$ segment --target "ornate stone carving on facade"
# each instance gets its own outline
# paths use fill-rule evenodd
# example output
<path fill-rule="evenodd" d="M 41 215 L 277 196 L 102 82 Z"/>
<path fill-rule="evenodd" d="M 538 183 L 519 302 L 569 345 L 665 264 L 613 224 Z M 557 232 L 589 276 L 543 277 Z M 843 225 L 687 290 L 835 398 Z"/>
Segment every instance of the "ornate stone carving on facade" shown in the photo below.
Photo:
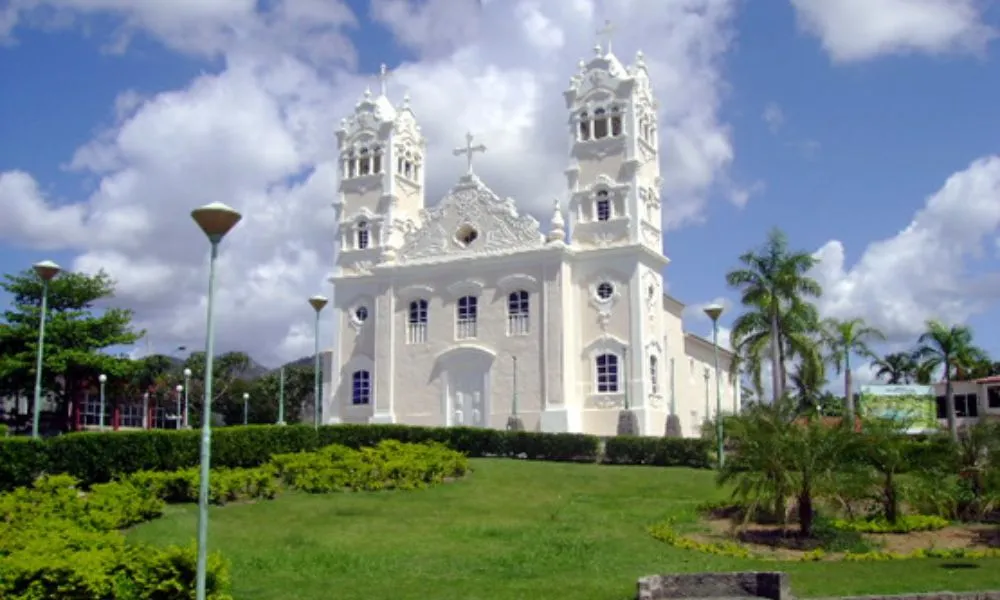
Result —
<path fill-rule="evenodd" d="M 537 220 L 530 216 L 518 214 L 514 201 L 509 198 L 502 199 L 486 186 L 476 176 L 463 178 L 436 207 L 421 212 L 423 226 L 408 232 L 398 255 L 399 263 L 434 262 L 459 259 L 470 256 L 500 255 L 544 247 L 544 240 Z"/>

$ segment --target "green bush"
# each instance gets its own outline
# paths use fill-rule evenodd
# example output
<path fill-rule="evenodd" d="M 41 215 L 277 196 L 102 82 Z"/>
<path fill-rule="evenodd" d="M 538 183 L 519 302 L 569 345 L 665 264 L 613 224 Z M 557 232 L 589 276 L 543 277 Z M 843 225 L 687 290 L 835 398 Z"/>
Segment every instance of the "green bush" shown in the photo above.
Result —
<path fill-rule="evenodd" d="M 849 531 L 861 533 L 874 533 L 878 534 L 889 533 L 905 533 L 921 531 L 933 531 L 942 529 L 950 524 L 948 520 L 941 517 L 930 515 L 905 515 L 899 517 L 895 523 L 891 523 L 883 518 L 859 520 L 851 520 L 837 519 L 832 521 L 832 526 L 836 529 L 842 531 Z"/>
<path fill-rule="evenodd" d="M 663 438 L 619 436 L 607 440 L 604 452 L 604 462 L 612 464 L 622 464 L 668 466 L 678 466 L 698 468 L 710 468 L 712 464 L 709 440 L 694 438 Z"/>
<path fill-rule="evenodd" d="M 593 435 L 498 430 L 462 427 L 418 427 L 402 425 L 333 425 L 316 428 L 306 425 L 254 425 L 214 429 L 212 435 L 212 468 L 255 468 L 266 464 L 273 456 L 297 452 L 310 452 L 333 444 L 355 449 L 373 447 L 386 439 L 407 443 L 437 442 L 471 457 L 506 457 L 553 461 L 597 462 L 602 460 L 600 439 Z M 78 479 L 83 487 L 108 482 L 142 471 L 170 472 L 186 470 L 198 466 L 200 451 L 200 431 L 151 430 L 131 432 L 91 432 L 67 434 L 42 441 L 13 438 L 0 438 L 0 491 L 29 484 L 42 473 L 66 473 Z M 608 440 L 602 461 L 614 464 L 640 464 L 705 468 L 712 464 L 708 444 L 705 440 L 619 437 Z"/>
<path fill-rule="evenodd" d="M 278 455 L 272 458 L 271 466 L 275 475 L 288 487 L 311 493 L 325 493 L 348 490 L 361 491 L 372 491 L 386 489 L 415 489 L 463 475 L 468 471 L 468 460 L 465 455 L 436 442 L 419 445 L 402 443 L 394 440 L 384 440 L 374 447 L 353 449 L 343 445 L 331 445 L 311 453 L 294 453 Z"/>
<path fill-rule="evenodd" d="M 189 597 L 194 586 L 196 558 L 194 549 L 142 547 L 129 547 L 117 530 L 159 516 L 164 504 L 152 491 L 124 482 L 94 485 L 87 494 L 78 489 L 76 480 L 69 475 L 41 476 L 33 487 L 22 487 L 0 496 L 0 598 L 7 600 L 35 600 L 51 598 L 71 598 L 81 600 L 132 600 L 138 598 L 168 598 Z M 208 592 L 212 600 L 230 600 L 227 567 L 218 556 L 212 556 L 209 563 Z"/>
<path fill-rule="evenodd" d="M 231 502 L 274 498 L 279 492 L 273 469 L 264 467 L 255 468 L 213 469 L 209 479 L 209 501 L 214 504 L 223 505 Z M 200 475 L 197 467 L 169 472 L 142 471 L 123 477 L 122 482 L 131 486 L 147 490 L 157 498 L 168 503 L 198 502 Z"/>

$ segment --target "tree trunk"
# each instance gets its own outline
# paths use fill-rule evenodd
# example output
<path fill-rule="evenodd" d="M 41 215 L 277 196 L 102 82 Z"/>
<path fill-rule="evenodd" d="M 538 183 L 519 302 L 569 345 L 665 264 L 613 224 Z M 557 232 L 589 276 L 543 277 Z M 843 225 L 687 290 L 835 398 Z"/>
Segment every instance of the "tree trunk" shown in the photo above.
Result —
<path fill-rule="evenodd" d="M 779 335 L 777 304 L 777 298 L 772 298 L 771 321 L 771 330 L 772 370 L 772 389 L 773 401 L 776 405 L 783 394 L 782 375 L 783 364 L 782 365 Z"/>
<path fill-rule="evenodd" d="M 851 431 L 854 431 L 855 425 L 855 417 L 856 409 L 852 387 L 852 373 L 851 369 L 849 351 L 845 355 L 845 368 L 844 372 L 845 382 L 845 403 L 847 422 Z"/>
<path fill-rule="evenodd" d="M 898 519 L 898 499 L 893 475 L 891 472 L 885 474 L 884 489 L 884 508 L 887 521 L 891 524 L 895 524 Z"/>
<path fill-rule="evenodd" d="M 798 515 L 801 535 L 806 538 L 811 537 L 814 516 L 812 496 L 809 489 L 805 488 L 800 491 L 798 498 Z"/>
<path fill-rule="evenodd" d="M 946 391 L 946 410 L 949 432 L 953 440 L 958 441 L 958 433 L 956 413 L 951 379 L 950 366 L 946 360 L 945 365 Z"/>

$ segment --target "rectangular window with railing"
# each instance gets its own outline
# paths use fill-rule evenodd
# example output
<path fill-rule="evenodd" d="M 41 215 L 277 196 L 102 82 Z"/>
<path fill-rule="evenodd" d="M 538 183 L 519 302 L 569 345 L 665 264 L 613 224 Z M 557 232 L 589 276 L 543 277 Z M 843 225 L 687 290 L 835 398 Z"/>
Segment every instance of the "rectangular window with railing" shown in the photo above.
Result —
<path fill-rule="evenodd" d="M 419 299 L 410 302 L 407 320 L 406 340 L 407 344 L 423 344 L 427 342 L 428 324 L 428 301 L 424 299 Z"/>
<path fill-rule="evenodd" d="M 530 298 L 527 291 L 521 290 L 510 293 L 508 297 L 507 312 L 507 336 L 523 336 L 530 333 Z"/>
<path fill-rule="evenodd" d="M 85 400 L 82 407 L 81 417 L 82 425 L 87 426 L 100 426 L 100 401 L 99 396 L 92 396 L 88 395 Z M 105 416 L 104 419 L 104 425 L 108 428 L 111 424 L 111 408 L 110 404 L 106 402 L 104 409 Z"/>
<path fill-rule="evenodd" d="M 460 340 L 465 339 L 472 339 L 477 337 L 478 329 L 478 298 L 474 296 L 466 296 L 459 298 L 456 309 L 456 338 Z"/>
<path fill-rule="evenodd" d="M 130 403 L 121 405 L 119 411 L 119 426 L 123 428 L 142 428 L 144 419 L 143 411 L 143 407 L 141 403 Z"/>

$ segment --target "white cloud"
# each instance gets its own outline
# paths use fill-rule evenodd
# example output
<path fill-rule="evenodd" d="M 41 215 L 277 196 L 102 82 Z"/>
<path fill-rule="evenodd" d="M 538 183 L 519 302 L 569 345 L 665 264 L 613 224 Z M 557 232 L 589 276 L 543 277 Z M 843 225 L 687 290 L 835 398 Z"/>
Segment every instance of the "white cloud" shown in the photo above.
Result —
<path fill-rule="evenodd" d="M 843 63 L 866 60 L 885 55 L 919 52 L 928 54 L 957 53 L 981 54 L 996 35 L 996 30 L 983 23 L 983 12 L 986 3 L 979 0 L 791 0 L 800 28 L 818 37 L 833 61 Z"/>
<path fill-rule="evenodd" d="M 961 322 L 1000 300 L 1000 282 L 996 274 L 976 275 L 969 272 L 970 261 L 988 256 L 989 249 L 995 246 L 1000 228 L 1000 155 L 977 159 L 965 169 L 950 176 L 941 189 L 929 197 L 906 228 L 893 237 L 870 243 L 854 266 L 845 265 L 845 248 L 839 240 L 831 240 L 815 253 L 820 261 L 813 274 L 825 289 L 819 308 L 824 315 L 840 318 L 862 317 L 900 343 L 909 342 L 922 331 L 926 320 L 936 318 L 951 322 Z"/>
<path fill-rule="evenodd" d="M 165 3 L 138 3 L 122 0 L 60 0 L 60 10 L 75 18 L 101 14 L 119 18 L 123 37 L 141 31 L 184 53 L 224 55 L 224 69 L 200 76 L 182 88 L 142 97 L 125 89 L 112 107 L 118 121 L 75 152 L 70 167 L 96 184 L 87 197 L 75 203 L 49 197 L 30 175 L 16 171 L 0 174 L 0 205 L 6 217 L 0 228 L 0 239 L 17 244 L 78 253 L 72 268 L 89 271 L 104 267 L 120 282 L 116 302 L 133 308 L 159 350 L 200 346 L 204 329 L 207 243 L 188 216 L 193 207 L 220 199 L 244 212 L 245 218 L 222 244 L 218 304 L 219 349 L 239 348 L 270 364 L 312 353 L 312 312 L 305 298 L 324 290 L 333 257 L 333 202 L 337 185 L 334 130 L 373 78 L 353 73 L 353 47 L 334 55 L 354 17 L 342 5 L 324 0 L 268 2 L 268 13 L 254 12 L 251 0 L 189 0 Z M 561 93 L 580 58 L 588 57 L 603 13 L 588 0 L 553 3 L 534 1 L 484 3 L 482 12 L 454 2 L 403 3 L 391 0 L 373 2 L 372 13 L 419 56 L 396 69 L 389 91 L 397 102 L 407 90 L 429 144 L 427 203 L 434 204 L 463 168 L 450 152 L 469 128 L 490 148 L 476 171 L 501 194 L 515 197 L 522 206 L 547 219 L 552 197 L 565 195 L 566 121 Z M 720 61 L 728 47 L 734 1 L 705 0 L 666 4 L 650 12 L 645 2 L 621 0 L 608 8 L 621 33 L 614 49 L 623 58 L 643 47 L 659 95 L 667 225 L 674 228 L 701 217 L 708 189 L 721 182 L 734 155 L 729 130 L 717 115 L 723 83 Z M 18 0 L 19 16 L 28 25 L 41 18 L 43 0 Z M 403 31 L 402 20 L 414 17 L 421 26 Z"/>
<path fill-rule="evenodd" d="M 765 107 L 761 117 L 767 125 L 772 133 L 777 133 L 783 125 L 785 120 L 785 116 L 782 110 L 778 104 L 774 102 L 769 102 Z"/>

